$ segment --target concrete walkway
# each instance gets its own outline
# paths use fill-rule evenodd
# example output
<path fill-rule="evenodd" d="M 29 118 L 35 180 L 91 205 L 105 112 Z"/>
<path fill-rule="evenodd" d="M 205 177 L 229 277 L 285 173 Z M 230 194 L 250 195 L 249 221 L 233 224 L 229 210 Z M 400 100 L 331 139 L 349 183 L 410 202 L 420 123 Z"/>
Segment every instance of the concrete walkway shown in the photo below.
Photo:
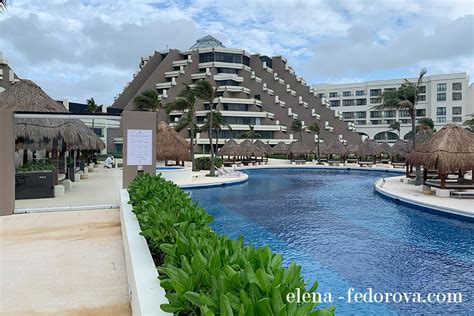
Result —
<path fill-rule="evenodd" d="M 34 211 L 53 211 L 73 209 L 95 208 L 105 208 L 109 207 L 118 208 L 119 204 L 119 193 L 122 183 L 122 169 L 107 169 L 100 165 L 93 171 L 88 173 L 88 179 L 81 180 L 72 184 L 72 188 L 63 195 L 52 198 L 40 199 L 15 200 L 15 213 L 22 213 Z"/>
<path fill-rule="evenodd" d="M 41 315 L 45 314 L 76 315 L 130 315 L 127 280 L 120 224 L 119 210 L 97 210 L 13 215 L 0 218 L 0 277 L 1 283 L 0 315 Z"/>
<path fill-rule="evenodd" d="M 472 199 L 462 199 L 447 197 L 437 197 L 439 196 L 425 194 L 420 190 L 421 186 L 417 186 L 401 182 L 404 176 L 397 177 L 390 177 L 379 179 L 374 185 L 377 192 L 390 198 L 404 202 L 411 205 L 420 206 L 439 211 L 467 217 L 474 218 L 474 203 Z"/>

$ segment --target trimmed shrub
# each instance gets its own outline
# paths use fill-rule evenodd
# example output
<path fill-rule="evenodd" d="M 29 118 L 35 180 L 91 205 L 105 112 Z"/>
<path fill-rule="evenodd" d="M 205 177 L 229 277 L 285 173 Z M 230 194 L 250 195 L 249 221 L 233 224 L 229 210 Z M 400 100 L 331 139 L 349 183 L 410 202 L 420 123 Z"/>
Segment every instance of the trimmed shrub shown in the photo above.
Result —
<path fill-rule="evenodd" d="M 196 158 L 195 161 L 196 170 L 210 170 L 210 157 L 198 157 L 200 158 Z M 222 158 L 216 156 L 214 162 L 215 160 L 215 167 L 218 168 L 222 167 Z"/>
<path fill-rule="evenodd" d="M 18 167 L 17 167 L 16 171 L 20 172 L 35 171 L 52 171 L 55 167 L 53 163 L 52 163 L 50 159 L 43 159 L 39 160 L 31 160 Z"/>
<path fill-rule="evenodd" d="M 295 293 L 297 289 L 305 293 L 305 283 L 301 275 L 301 268 L 293 262 L 286 268 L 282 267 L 282 255 L 273 253 L 269 247 L 256 248 L 251 245 L 245 246 L 243 237 L 233 240 L 224 235 L 218 235 L 212 231 L 209 225 L 214 219 L 176 185 L 158 176 L 144 174 L 136 177 L 129 187 L 130 200 L 144 236 L 160 273 L 161 286 L 166 290 L 169 304 L 161 304 L 162 310 L 180 315 L 325 315 L 333 315 L 335 306 L 325 309 L 316 309 L 316 303 L 288 303 L 286 299 L 288 293 Z M 316 282 L 308 291 L 313 292 L 318 287 Z"/>
<path fill-rule="evenodd" d="M 278 153 L 271 153 L 267 154 L 268 159 L 269 158 L 276 159 L 283 159 L 287 160 L 288 158 L 288 154 Z"/>

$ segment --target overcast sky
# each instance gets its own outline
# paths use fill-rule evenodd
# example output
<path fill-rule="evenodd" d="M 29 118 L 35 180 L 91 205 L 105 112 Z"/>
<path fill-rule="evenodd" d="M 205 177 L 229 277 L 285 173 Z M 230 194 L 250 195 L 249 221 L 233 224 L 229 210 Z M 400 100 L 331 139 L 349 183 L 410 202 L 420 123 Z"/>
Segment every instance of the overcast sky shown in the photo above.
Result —
<path fill-rule="evenodd" d="M 227 46 L 270 55 L 284 55 L 299 75 L 304 77 L 307 83 L 338 83 L 417 76 L 420 68 L 427 67 L 429 74 L 466 72 L 472 77 L 474 68 L 474 1 L 417 1 L 413 0 L 381 1 L 332 0 L 324 1 L 257 0 L 171 1 L 135 0 L 131 1 L 91 0 L 9 0 L 8 10 L 0 16 L 0 50 L 18 75 L 35 81 L 54 98 L 82 102 L 93 96 L 98 103 L 111 104 L 114 97 L 137 70 L 140 57 L 168 48 L 187 49 L 200 37 L 210 34 L 221 40 Z"/>

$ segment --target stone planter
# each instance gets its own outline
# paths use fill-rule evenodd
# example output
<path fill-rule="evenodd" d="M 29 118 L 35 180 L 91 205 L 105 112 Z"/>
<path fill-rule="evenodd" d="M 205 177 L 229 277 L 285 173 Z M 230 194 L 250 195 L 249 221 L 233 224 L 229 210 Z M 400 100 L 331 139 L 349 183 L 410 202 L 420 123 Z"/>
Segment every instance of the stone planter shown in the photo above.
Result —
<path fill-rule="evenodd" d="M 54 198 L 54 192 L 53 171 L 29 171 L 27 172 L 17 172 L 15 176 L 15 199 L 24 199 L 47 198 Z"/>

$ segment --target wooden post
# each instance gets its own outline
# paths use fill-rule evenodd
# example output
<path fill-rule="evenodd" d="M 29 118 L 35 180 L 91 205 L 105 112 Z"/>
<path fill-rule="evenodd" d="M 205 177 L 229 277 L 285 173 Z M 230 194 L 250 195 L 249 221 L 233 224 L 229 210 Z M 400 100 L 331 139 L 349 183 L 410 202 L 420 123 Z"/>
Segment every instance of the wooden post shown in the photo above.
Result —
<path fill-rule="evenodd" d="M 427 176 L 428 170 L 429 169 L 425 168 L 423 170 L 423 183 L 424 185 L 427 179 Z"/>
<path fill-rule="evenodd" d="M 445 189 L 446 176 L 445 174 L 441 174 L 440 177 L 441 181 L 440 186 L 441 189 Z"/>

